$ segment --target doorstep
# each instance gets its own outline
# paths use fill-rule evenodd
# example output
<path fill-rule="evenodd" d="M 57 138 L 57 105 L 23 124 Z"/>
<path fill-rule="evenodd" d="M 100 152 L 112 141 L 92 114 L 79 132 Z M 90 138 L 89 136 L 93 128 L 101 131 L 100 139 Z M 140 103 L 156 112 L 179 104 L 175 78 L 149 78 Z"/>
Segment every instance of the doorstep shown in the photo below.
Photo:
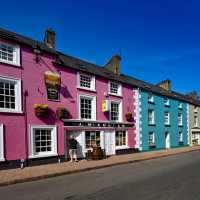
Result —
<path fill-rule="evenodd" d="M 47 178 L 68 174 L 76 173 L 91 170 L 103 168 L 118 165 L 130 163 L 137 162 L 150 159 L 154 159 L 167 156 L 196 151 L 200 151 L 200 146 L 194 146 L 192 147 L 186 147 L 166 150 L 162 150 L 149 152 L 144 152 L 122 155 L 115 155 L 110 157 L 106 159 L 95 161 L 90 161 L 82 160 L 77 163 L 65 162 L 61 163 L 51 164 L 36 166 L 27 167 L 23 169 L 19 169 L 0 170 L 0 186 L 2 186 L 31 181 Z"/>

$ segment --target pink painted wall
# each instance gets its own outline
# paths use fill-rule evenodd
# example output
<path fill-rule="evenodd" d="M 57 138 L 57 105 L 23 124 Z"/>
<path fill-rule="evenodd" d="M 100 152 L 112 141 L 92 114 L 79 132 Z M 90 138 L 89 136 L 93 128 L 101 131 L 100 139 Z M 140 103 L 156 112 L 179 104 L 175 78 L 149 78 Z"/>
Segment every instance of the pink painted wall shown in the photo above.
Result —
<path fill-rule="evenodd" d="M 90 92 L 76 88 L 77 84 L 77 72 L 69 68 L 60 68 L 52 65 L 52 61 L 54 61 L 54 57 L 46 54 L 43 54 L 39 63 L 35 63 L 35 56 L 32 52 L 32 50 L 26 47 L 21 47 L 21 58 L 22 68 L 8 65 L 0 63 L 0 76 L 6 76 L 21 79 L 22 81 L 22 92 L 23 111 L 27 110 L 25 114 L 16 114 L 0 113 L 0 123 L 3 123 L 5 127 L 5 155 L 7 160 L 14 160 L 28 157 L 28 141 L 29 125 L 46 125 L 44 124 L 52 125 L 56 124 L 58 128 L 57 134 L 58 146 L 58 155 L 64 155 L 64 133 L 63 122 L 58 119 L 55 114 L 56 108 L 61 105 L 65 106 L 70 110 L 71 118 L 76 119 L 78 118 L 77 94 L 91 94 L 97 96 L 97 120 L 108 120 L 108 116 L 101 111 L 101 103 L 103 99 L 105 99 L 104 93 L 108 91 L 108 80 L 96 76 L 96 92 Z M 50 70 L 61 74 L 61 93 L 59 102 L 47 101 L 46 90 L 43 77 L 45 71 Z M 107 99 L 123 100 L 123 119 L 125 122 L 125 113 L 129 111 L 134 113 L 134 109 L 133 105 L 134 101 L 133 96 L 133 91 L 131 87 L 122 85 L 122 97 L 117 97 L 111 96 Z M 51 110 L 51 114 L 48 119 L 41 120 L 35 116 L 33 105 L 37 103 L 41 103 L 48 104 Z M 129 146 L 134 148 L 135 142 L 135 130 L 131 128 L 128 132 L 129 136 Z M 24 105 L 25 99 L 24 93 L 25 91 L 29 92 L 26 98 L 26 105 Z M 26 128 L 26 116 L 27 118 L 27 131 Z"/>

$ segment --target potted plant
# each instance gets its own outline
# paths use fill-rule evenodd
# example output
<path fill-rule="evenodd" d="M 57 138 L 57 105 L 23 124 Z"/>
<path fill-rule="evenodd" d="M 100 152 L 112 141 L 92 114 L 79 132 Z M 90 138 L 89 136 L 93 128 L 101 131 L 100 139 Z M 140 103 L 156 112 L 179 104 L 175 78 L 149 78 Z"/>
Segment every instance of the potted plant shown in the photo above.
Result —
<path fill-rule="evenodd" d="M 126 116 L 126 120 L 129 121 L 131 121 L 133 119 L 132 112 L 127 112 L 125 116 Z"/>
<path fill-rule="evenodd" d="M 48 115 L 48 105 L 46 104 L 34 104 L 35 113 L 37 117 L 47 117 Z"/>
<path fill-rule="evenodd" d="M 58 117 L 58 118 L 62 119 L 70 117 L 69 116 L 69 112 L 65 107 L 61 106 L 57 108 L 56 113 Z"/>

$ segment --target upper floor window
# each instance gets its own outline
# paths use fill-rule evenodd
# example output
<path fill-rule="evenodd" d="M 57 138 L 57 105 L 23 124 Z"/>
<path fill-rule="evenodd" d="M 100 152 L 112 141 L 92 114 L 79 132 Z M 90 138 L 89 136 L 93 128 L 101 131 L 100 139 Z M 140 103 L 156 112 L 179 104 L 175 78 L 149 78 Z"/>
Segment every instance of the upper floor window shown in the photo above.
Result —
<path fill-rule="evenodd" d="M 0 111 L 5 112 L 21 112 L 21 81 L 19 80 L 12 79 L 8 78 L 0 77 Z"/>
<path fill-rule="evenodd" d="M 198 127 L 198 117 L 196 116 L 194 116 L 194 126 L 197 127 Z"/>
<path fill-rule="evenodd" d="M 182 113 L 178 113 L 178 125 L 181 126 L 183 125 L 183 120 L 182 117 L 183 119 Z"/>
<path fill-rule="evenodd" d="M 164 104 L 165 106 L 169 106 L 170 104 L 169 100 L 166 96 L 164 99 Z"/>
<path fill-rule="evenodd" d="M 198 111 L 198 106 L 194 106 L 194 112 L 197 113 Z"/>
<path fill-rule="evenodd" d="M 164 123 L 165 125 L 169 125 L 170 123 L 170 113 L 169 112 L 165 112 L 164 115 Z"/>
<path fill-rule="evenodd" d="M 148 112 L 148 124 L 154 124 L 155 122 L 154 110 L 149 109 Z"/>
<path fill-rule="evenodd" d="M 0 42 L 0 62 L 2 62 L 18 66 L 20 66 L 20 49 L 18 45 L 12 45 Z"/>
<path fill-rule="evenodd" d="M 95 90 L 95 78 L 94 76 L 82 74 L 78 73 L 78 87 L 85 89 L 91 90 Z"/>
<path fill-rule="evenodd" d="M 121 121 L 121 117 L 122 113 L 121 108 L 121 102 L 117 102 L 111 101 L 110 106 L 110 120 L 115 121 Z"/>
<path fill-rule="evenodd" d="M 92 120 L 96 120 L 96 97 L 90 96 L 80 95 L 79 100 L 79 115 L 80 119 Z"/>
<path fill-rule="evenodd" d="M 183 108 L 183 106 L 182 102 L 179 102 L 178 104 L 178 108 L 181 109 Z"/>
<path fill-rule="evenodd" d="M 113 82 L 109 82 L 109 94 L 121 96 L 122 95 L 121 92 L 121 84 L 120 84 Z"/>
<path fill-rule="evenodd" d="M 148 93 L 148 102 L 153 103 L 154 101 L 154 97 L 152 93 Z"/>

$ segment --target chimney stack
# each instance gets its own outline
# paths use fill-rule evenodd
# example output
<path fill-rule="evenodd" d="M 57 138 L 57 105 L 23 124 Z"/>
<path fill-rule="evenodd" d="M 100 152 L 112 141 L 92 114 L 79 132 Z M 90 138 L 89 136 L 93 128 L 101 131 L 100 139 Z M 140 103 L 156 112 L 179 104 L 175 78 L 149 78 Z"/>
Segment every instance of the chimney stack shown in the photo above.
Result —
<path fill-rule="evenodd" d="M 155 85 L 159 87 L 160 87 L 168 91 L 171 91 L 171 81 L 168 79 L 164 80 L 159 83 Z"/>
<path fill-rule="evenodd" d="M 105 68 L 112 72 L 113 73 L 117 75 L 120 75 L 120 66 L 121 56 L 117 55 L 113 55 L 112 57 L 105 66 Z"/>
<path fill-rule="evenodd" d="M 193 91 L 189 93 L 188 92 L 187 96 L 195 100 L 198 100 L 198 95 L 196 91 Z"/>
<path fill-rule="evenodd" d="M 50 48 L 53 48 L 54 50 L 55 46 L 55 36 L 56 34 L 54 30 L 50 28 L 49 28 L 45 31 L 45 35 L 44 42 L 46 45 L 47 46 Z"/>

